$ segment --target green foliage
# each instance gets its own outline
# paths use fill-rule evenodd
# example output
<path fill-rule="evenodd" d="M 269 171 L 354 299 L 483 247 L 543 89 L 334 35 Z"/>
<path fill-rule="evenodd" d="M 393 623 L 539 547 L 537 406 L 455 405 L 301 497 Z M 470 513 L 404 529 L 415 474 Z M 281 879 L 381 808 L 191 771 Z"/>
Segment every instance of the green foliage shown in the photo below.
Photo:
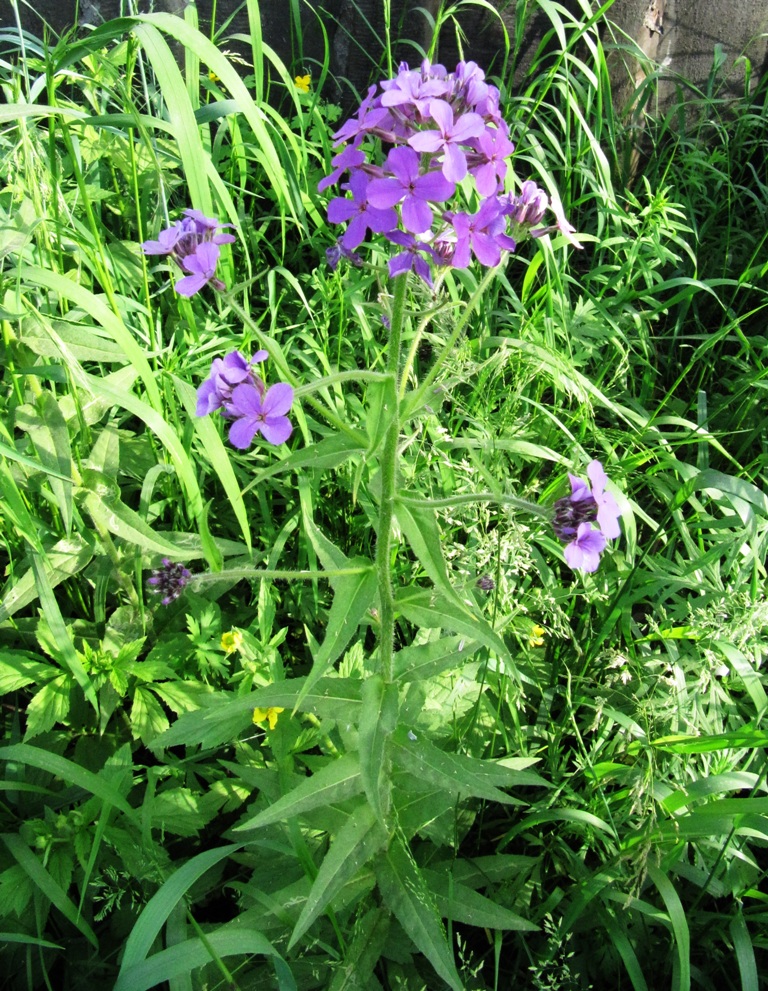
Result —
<path fill-rule="evenodd" d="M 198 31 L 195 13 L 130 16 L 46 44 L 21 36 L 0 64 L 0 311 L 2 362 L 0 437 L 0 694 L 3 706 L 0 898 L 5 966 L 23 989 L 140 988 L 419 989 L 758 988 L 766 965 L 765 919 L 768 810 L 765 565 L 768 533 L 765 391 L 767 78 L 727 103 L 718 57 L 705 92 L 687 92 L 663 117 L 644 112 L 643 142 L 615 110 L 603 42 L 607 5 L 517 4 L 514 36 L 494 67 L 517 147 L 513 168 L 559 195 L 586 248 L 568 253 L 558 238 L 529 241 L 496 272 L 448 271 L 432 292 L 416 281 L 388 282 L 383 248 L 373 245 L 362 268 L 323 265 L 332 238 L 317 181 L 328 172 L 337 121 L 327 55 L 303 93 L 302 5 L 289 1 L 294 60 L 288 65 L 263 41 L 258 2 L 247 0 L 248 37 Z M 295 386 L 294 433 L 288 446 L 233 450 L 215 417 L 195 417 L 195 391 L 215 356 L 268 349 L 270 375 Z M 569 572 L 547 522 L 550 505 L 593 457 L 605 462 L 622 516 L 622 535 L 592 575 Z M 168 267 L 138 247 L 189 205 L 233 224 L 237 242 L 221 247 L 225 291 L 184 299 L 170 290 Z M 436 12 L 432 51 L 461 36 L 463 14 L 491 10 L 482 0 L 461 0 Z M 193 573 L 181 596 L 164 607 L 146 579 L 167 558 Z M 521 91 L 511 92 L 527 17 L 549 19 Z M 392 62 L 397 29 L 386 4 L 386 49 L 366 53 L 374 66 Z M 226 54 L 244 41 L 251 65 Z"/>

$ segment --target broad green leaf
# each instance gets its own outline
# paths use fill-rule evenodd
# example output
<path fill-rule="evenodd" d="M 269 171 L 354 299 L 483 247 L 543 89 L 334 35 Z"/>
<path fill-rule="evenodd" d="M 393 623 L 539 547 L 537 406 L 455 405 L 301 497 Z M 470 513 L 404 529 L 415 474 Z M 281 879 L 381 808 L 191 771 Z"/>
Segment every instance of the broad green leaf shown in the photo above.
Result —
<path fill-rule="evenodd" d="M 126 541 L 130 546 L 142 549 L 145 553 L 165 556 L 176 560 L 180 556 L 177 546 L 152 529 L 141 516 L 122 502 L 110 480 L 93 470 L 88 470 L 83 475 L 84 490 L 82 504 L 96 525 L 100 528 Z"/>
<path fill-rule="evenodd" d="M 148 688 L 139 685 L 135 688 L 130 716 L 132 732 L 135 738 L 140 738 L 145 746 L 149 746 L 152 741 L 169 728 L 169 721 L 160 704 Z"/>
<path fill-rule="evenodd" d="M 329 678 L 321 679 L 310 692 L 302 693 L 306 678 L 298 678 L 274 684 L 251 693 L 246 696 L 233 697 L 219 693 L 200 697 L 200 709 L 182 715 L 167 732 L 153 741 L 152 749 L 183 745 L 200 745 L 210 747 L 229 742 L 251 723 L 254 708 L 281 707 L 287 709 L 297 708 L 319 717 L 357 722 L 360 705 L 361 681 L 353 679 Z M 163 690 L 173 690 L 167 683 Z"/>
<path fill-rule="evenodd" d="M 87 922 L 83 919 L 75 905 L 71 902 L 66 893 L 46 869 L 38 858 L 17 834 L 2 834 L 1 838 L 16 861 L 23 869 L 46 899 L 57 908 L 74 927 L 97 949 L 99 944 L 95 934 Z"/>
<path fill-rule="evenodd" d="M 147 903 L 133 927 L 126 941 L 121 967 L 115 989 L 122 987 L 127 991 L 137 991 L 129 976 L 133 967 L 145 960 L 156 938 L 172 911 L 194 883 L 216 864 L 242 849 L 243 844 L 230 844 L 223 847 L 208 850 L 192 858 L 174 871 Z M 149 988 L 154 985 L 141 985 Z"/>
<path fill-rule="evenodd" d="M 503 640 L 482 616 L 471 613 L 467 607 L 458 608 L 456 601 L 440 594 L 440 592 L 421 589 L 408 588 L 399 590 L 396 596 L 396 610 L 409 621 L 422 628 L 429 629 L 444 629 L 463 636 L 468 640 L 484 645 L 511 665 L 509 652 Z"/>
<path fill-rule="evenodd" d="M 381 675 L 375 674 L 364 679 L 362 694 L 362 709 L 360 717 L 358 740 L 361 776 L 368 800 L 379 822 L 385 827 L 390 803 L 391 784 L 388 772 L 385 748 L 387 739 L 396 728 L 399 709 L 398 689 L 396 684 L 385 684 Z"/>
<path fill-rule="evenodd" d="M 310 692 L 331 666 L 341 655 L 356 632 L 360 623 L 375 600 L 378 588 L 376 572 L 372 564 L 364 559 L 354 559 L 349 562 L 350 567 L 370 564 L 370 569 L 358 574 L 338 577 L 333 581 L 334 597 L 326 627 L 326 635 L 315 656 L 313 666 L 299 697 L 298 704 L 302 702 L 305 695 Z"/>
<path fill-rule="evenodd" d="M 386 853 L 380 856 L 375 865 L 378 884 L 385 903 L 399 922 L 416 947 L 430 962 L 440 977 L 455 991 L 464 991 L 464 987 L 457 973 L 454 960 L 436 904 L 411 854 L 396 834 Z"/>
<path fill-rule="evenodd" d="M 466 607 L 457 595 L 451 583 L 442 550 L 440 532 L 434 510 L 421 508 L 411 503 L 405 503 L 396 499 L 394 505 L 394 512 L 398 524 L 412 550 L 434 584 L 450 602 L 456 600 L 459 610 L 464 611 Z"/>
<path fill-rule="evenodd" d="M 31 699 L 26 709 L 27 727 L 24 739 L 26 741 L 39 734 L 50 730 L 59 722 L 63 721 L 69 713 L 70 707 L 70 694 L 73 682 L 70 674 L 63 674 L 50 681 Z"/>
<path fill-rule="evenodd" d="M 362 988 L 370 988 L 369 982 L 386 944 L 389 929 L 390 917 L 388 912 L 382 908 L 372 908 L 357 924 L 343 958 L 327 991 L 358 991 Z"/>
<path fill-rule="evenodd" d="M 185 837 L 197 836 L 199 832 L 206 824 L 209 817 L 203 814 L 200 807 L 204 797 L 199 793 L 184 787 L 174 787 L 155 794 L 148 803 L 152 826 L 162 834 L 166 832 Z"/>
<path fill-rule="evenodd" d="M 525 804 L 499 790 L 499 786 L 530 785 L 546 786 L 546 782 L 533 772 L 509 770 L 489 761 L 484 761 L 440 750 L 423 737 L 414 739 L 405 728 L 401 728 L 390 738 L 389 747 L 394 766 L 407 771 L 423 781 L 454 794 L 477 797 L 506 804 Z"/>
<path fill-rule="evenodd" d="M 425 680 L 435 677 L 447 670 L 459 668 L 468 663 L 480 645 L 474 642 L 468 642 L 461 636 L 444 637 L 422 644 L 408 646 L 396 652 L 393 659 L 396 680 L 406 682 Z"/>
<path fill-rule="evenodd" d="M 538 926 L 450 877 L 450 872 L 439 872 L 434 870 L 422 869 L 422 876 L 436 900 L 438 909 L 443 917 L 482 928 L 502 930 L 537 931 Z"/>
<path fill-rule="evenodd" d="M 33 683 L 40 684 L 58 675 L 61 671 L 58 667 L 35 660 L 23 652 L 0 648 L 0 696 Z"/>
<path fill-rule="evenodd" d="M 347 754 L 333 761 L 312 775 L 268 808 L 235 828 L 235 832 L 256 829 L 300 815 L 317 807 L 321 807 L 345 800 L 363 792 L 363 787 L 358 760 L 355 755 Z"/>
<path fill-rule="evenodd" d="M 357 806 L 345 824 L 334 838 L 317 874 L 306 902 L 292 934 L 288 948 L 292 948 L 320 914 L 328 907 L 335 896 L 354 875 L 369 861 L 372 856 L 386 844 L 388 837 L 386 830 L 381 826 L 369 805 L 364 802 Z"/>

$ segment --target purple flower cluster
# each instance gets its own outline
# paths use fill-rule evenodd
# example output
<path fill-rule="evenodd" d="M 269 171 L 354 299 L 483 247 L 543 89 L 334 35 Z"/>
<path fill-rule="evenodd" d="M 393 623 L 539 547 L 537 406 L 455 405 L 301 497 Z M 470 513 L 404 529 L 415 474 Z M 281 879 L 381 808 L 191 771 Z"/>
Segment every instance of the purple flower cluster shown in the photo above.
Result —
<path fill-rule="evenodd" d="M 504 193 L 509 158 L 514 149 L 507 124 L 500 113 L 498 88 L 486 82 L 483 71 L 473 62 L 460 62 L 453 74 L 426 59 L 416 71 L 403 62 L 396 77 L 370 88 L 356 115 L 345 123 L 334 136 L 338 152 L 331 161 L 335 169 L 319 183 L 319 191 L 340 182 L 345 195 L 333 198 L 328 205 L 328 221 L 348 224 L 333 257 L 350 256 L 370 232 L 379 233 L 402 250 L 389 261 L 390 277 L 411 270 L 431 285 L 430 262 L 460 268 L 468 267 L 473 255 L 483 266 L 497 266 L 503 251 L 514 251 L 519 240 L 528 234 L 537 236 L 559 229 L 575 247 L 580 247 L 560 207 L 532 182 L 524 183 L 518 195 Z M 471 213 L 451 205 L 465 177 L 471 176 L 480 205 Z M 555 225 L 538 227 L 548 207 L 555 212 Z"/>
<path fill-rule="evenodd" d="M 214 233 L 220 228 L 234 226 L 230 224 L 222 224 L 214 218 L 205 217 L 199 210 L 187 209 L 184 213 L 184 219 L 176 222 L 170 227 L 160 232 L 157 240 L 144 241 L 141 246 L 146 255 L 168 255 L 186 275 L 175 283 L 176 290 L 180 295 L 191 297 L 209 283 L 220 292 L 226 288 L 223 282 L 214 276 L 220 253 L 219 245 L 235 242 L 234 235 L 226 233 Z"/>
<path fill-rule="evenodd" d="M 209 376 L 198 388 L 196 416 L 204 416 L 219 409 L 226 418 L 233 421 L 229 429 L 229 440 L 238 449 L 247 449 L 258 432 L 271 444 L 279 445 L 287 441 L 292 432 L 292 426 L 286 414 L 290 411 L 293 400 L 293 389 L 288 383 L 277 383 L 268 388 L 253 368 L 268 357 L 267 351 L 260 350 L 249 360 L 236 351 L 229 353 L 223 358 L 214 359 Z"/>
<path fill-rule="evenodd" d="M 163 558 L 161 567 L 153 570 L 151 577 L 147 580 L 147 584 L 152 586 L 153 593 L 162 595 L 161 604 L 168 605 L 180 596 L 184 588 L 192 578 L 192 572 L 179 562 L 173 562 L 167 558 Z"/>
<path fill-rule="evenodd" d="M 560 499 L 554 504 L 553 527 L 558 538 L 566 543 L 564 550 L 565 560 L 572 569 L 593 572 L 598 568 L 601 554 L 605 550 L 608 539 L 616 539 L 620 534 L 619 519 L 620 511 L 614 498 L 605 489 L 607 477 L 600 462 L 594 459 L 587 467 L 587 474 L 592 486 L 580 478 L 569 474 L 572 491 L 570 495 Z"/>

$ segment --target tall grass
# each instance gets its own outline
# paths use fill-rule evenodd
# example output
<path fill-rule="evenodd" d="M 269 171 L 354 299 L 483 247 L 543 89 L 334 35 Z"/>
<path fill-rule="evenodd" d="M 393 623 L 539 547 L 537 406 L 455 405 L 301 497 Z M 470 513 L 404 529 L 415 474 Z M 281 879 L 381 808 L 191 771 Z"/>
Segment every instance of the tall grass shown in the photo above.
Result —
<path fill-rule="evenodd" d="M 0 899 L 8 988 L 218 988 L 555 989 L 758 988 L 765 965 L 766 844 L 768 840 L 764 656 L 768 522 L 764 400 L 766 79 L 733 104 L 719 98 L 717 63 L 708 88 L 646 123 L 642 175 L 627 185 L 620 151 L 630 135 L 614 107 L 601 29 L 609 9 L 585 1 L 578 19 L 543 1 L 525 7 L 552 22 L 520 93 L 511 91 L 523 23 L 497 71 L 516 145 L 514 171 L 559 195 L 586 248 L 578 254 L 553 237 L 527 242 L 492 278 L 472 269 L 449 272 L 437 294 L 408 281 L 402 335 L 409 375 L 399 378 L 381 316 L 396 307 L 381 245 L 366 249 L 366 266 L 329 271 L 323 255 L 334 239 L 316 183 L 328 171 L 337 119 L 327 50 L 306 95 L 293 82 L 303 72 L 299 5 L 291 4 L 295 60 L 288 66 L 263 40 L 257 0 L 248 0 L 250 67 L 224 55 L 233 39 L 199 32 L 194 14 L 123 17 L 81 37 L 38 42 L 9 33 L 0 67 L 0 317 L 2 328 L 0 687 L 3 697 Z M 288 446 L 235 452 L 212 417 L 195 417 L 195 391 L 217 355 L 267 348 L 271 375 L 295 387 L 294 434 Z M 590 576 L 569 571 L 545 512 L 593 457 L 605 463 L 622 515 L 622 537 Z M 166 268 L 138 247 L 189 206 L 232 224 L 238 240 L 221 251 L 226 291 L 186 299 L 171 291 Z M 162 607 L 146 580 L 163 559 L 186 564 L 194 575 L 180 599 Z M 381 506 L 388 453 L 398 461 L 390 542 L 382 552 Z M 392 590 L 391 671 L 381 673 L 385 586 Z M 453 33 L 467 2 L 439 9 L 435 45 Z M 390 47 L 371 57 L 384 67 L 398 39 L 390 23 Z"/>

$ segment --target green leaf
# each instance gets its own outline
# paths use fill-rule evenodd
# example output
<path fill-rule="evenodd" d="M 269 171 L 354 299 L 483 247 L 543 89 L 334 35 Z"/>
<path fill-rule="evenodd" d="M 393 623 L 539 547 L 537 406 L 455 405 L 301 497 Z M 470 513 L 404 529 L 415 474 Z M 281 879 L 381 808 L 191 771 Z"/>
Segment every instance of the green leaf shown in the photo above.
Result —
<path fill-rule="evenodd" d="M 94 547 L 93 540 L 75 533 L 47 548 L 44 558 L 44 563 L 50 587 L 54 588 L 64 580 L 82 571 L 93 557 Z M 23 572 L 5 594 L 0 605 L 0 622 L 3 622 L 19 610 L 35 600 L 39 595 L 34 569 L 30 568 Z"/>
<path fill-rule="evenodd" d="M 136 812 L 105 776 L 103 771 L 95 774 L 58 755 L 24 743 L 0 747 L 0 760 L 17 761 L 47 772 L 60 780 L 82 788 L 117 808 L 132 820 L 137 820 Z"/>
<path fill-rule="evenodd" d="M 327 624 L 325 637 L 315 656 L 313 666 L 298 700 L 300 704 L 305 696 L 312 689 L 344 651 L 357 630 L 360 623 L 375 599 L 377 592 L 377 576 L 372 563 L 364 559 L 353 559 L 348 564 L 352 566 L 370 565 L 369 569 L 359 574 L 338 577 L 333 581 L 334 597 Z"/>
<path fill-rule="evenodd" d="M 329 986 L 328 991 L 359 991 L 370 987 L 370 979 L 385 947 L 389 931 L 390 917 L 388 912 L 381 908 L 373 908 L 356 924 L 351 941 L 348 945 L 342 961 Z"/>
<path fill-rule="evenodd" d="M 440 638 L 423 644 L 407 646 L 396 652 L 393 659 L 396 680 L 406 682 L 426 680 L 437 676 L 445 671 L 459 668 L 470 661 L 471 657 L 479 648 L 481 644 L 466 641 L 463 637 L 453 636 Z"/>
<path fill-rule="evenodd" d="M 733 942 L 740 974 L 742 991 L 759 991 L 760 986 L 754 948 L 741 908 L 739 908 L 736 915 L 732 919 L 729 925 L 729 929 Z"/>
<path fill-rule="evenodd" d="M 456 601 L 461 611 L 465 610 L 464 604 L 457 595 L 450 580 L 442 550 L 440 532 L 434 510 L 418 507 L 411 503 L 407 504 L 396 499 L 394 505 L 395 516 L 399 526 L 412 550 L 426 571 L 434 585 L 439 589 L 449 601 Z"/>
<path fill-rule="evenodd" d="M 84 496 L 82 500 L 84 507 L 99 528 L 125 540 L 128 544 L 142 549 L 149 554 L 157 554 L 177 560 L 180 556 L 178 547 L 151 528 L 141 516 L 122 502 L 112 480 L 91 469 L 84 472 L 83 479 Z"/>
<path fill-rule="evenodd" d="M 397 919 L 418 950 L 428 959 L 440 977 L 455 991 L 465 991 L 456 969 L 452 952 L 448 944 L 442 922 L 433 898 L 413 858 L 398 836 L 394 836 L 388 850 L 376 863 L 376 874 L 380 890 L 385 903 Z"/>
<path fill-rule="evenodd" d="M 306 902 L 292 934 L 288 948 L 292 948 L 320 914 L 328 907 L 335 896 L 354 875 L 369 861 L 372 856 L 386 844 L 388 835 L 368 804 L 360 803 L 334 838 L 317 874 Z"/>
<path fill-rule="evenodd" d="M 443 917 L 477 927 L 497 930 L 538 931 L 538 926 L 455 880 L 446 872 L 422 869 L 423 878 L 436 899 L 438 909 Z"/>
<path fill-rule="evenodd" d="M 192 858 L 174 871 L 147 903 L 130 932 L 126 942 L 122 963 L 114 991 L 121 987 L 126 991 L 137 991 L 137 986 L 128 978 L 133 967 L 145 960 L 156 938 L 172 911 L 194 883 L 216 864 L 242 849 L 242 843 L 229 845 L 204 852 Z M 141 987 L 153 987 L 150 983 Z"/>
<path fill-rule="evenodd" d="M 186 974 L 212 963 L 212 953 L 218 958 L 256 954 L 270 956 L 282 961 L 281 957 L 261 932 L 233 923 L 206 935 L 205 939 L 191 939 L 174 945 L 130 966 L 123 965 L 112 991 L 148 991 L 181 974 Z M 286 966 L 284 972 L 290 973 Z"/>
<path fill-rule="evenodd" d="M 149 746 L 158 736 L 169 728 L 169 721 L 161 706 L 150 690 L 138 684 L 134 691 L 133 700 L 130 717 L 131 721 L 131 728 L 134 738 L 140 738 L 145 746 Z"/>
<path fill-rule="evenodd" d="M 71 480 L 72 459 L 68 428 L 58 403 L 50 392 L 45 391 L 40 395 L 34 408 L 29 406 L 19 407 L 16 413 L 16 425 L 27 432 L 34 445 L 43 470 L 51 471 L 48 482 L 55 497 L 64 530 L 69 536 L 72 524 L 72 502 L 73 484 Z M 62 476 L 69 480 L 62 480 Z"/>
<path fill-rule="evenodd" d="M 497 764 L 439 750 L 424 737 L 411 740 L 406 729 L 402 727 L 390 738 L 389 747 L 394 766 L 413 774 L 420 780 L 454 794 L 476 797 L 511 805 L 525 804 L 499 790 L 499 786 L 530 785 L 546 785 L 545 781 L 531 772 L 509 770 Z"/>
<path fill-rule="evenodd" d="M 2 834 L 1 838 L 14 858 L 49 902 L 54 905 L 77 930 L 98 950 L 98 941 L 96 935 L 77 909 L 40 861 L 18 835 Z"/>
<path fill-rule="evenodd" d="M 46 681 L 60 673 L 60 669 L 51 664 L 47 664 L 31 659 L 29 655 L 20 651 L 0 649 L 0 696 L 33 683 L 39 684 Z"/>
<path fill-rule="evenodd" d="M 300 815 L 315 808 L 329 805 L 346 799 L 361 793 L 363 789 L 359 764 L 356 755 L 346 754 L 323 767 L 258 815 L 235 827 L 235 832 L 256 829 Z"/>
<path fill-rule="evenodd" d="M 672 931 L 674 935 L 678 962 L 678 967 L 673 969 L 671 991 L 690 991 L 691 976 L 690 967 L 690 936 L 684 909 L 674 886 L 665 873 L 650 860 L 647 860 L 646 867 L 649 877 L 658 890 L 666 907 Z"/>
<path fill-rule="evenodd" d="M 472 614 L 466 606 L 435 591 L 421 589 L 408 588 L 399 590 L 396 596 L 396 610 L 405 618 L 419 627 L 427 629 L 445 629 L 464 636 L 467 640 L 475 641 L 487 647 L 500 657 L 504 658 L 511 670 L 516 671 L 507 648 L 502 639 L 482 616 Z"/>
<path fill-rule="evenodd" d="M 149 802 L 152 827 L 162 831 L 185 837 L 197 836 L 206 823 L 208 818 L 201 812 L 200 806 L 203 796 L 184 787 L 172 787 L 154 795 Z"/>
<path fill-rule="evenodd" d="M 233 697 L 219 693 L 200 697 L 200 709 L 182 715 L 169 730 L 153 741 L 152 749 L 183 745 L 211 747 L 230 742 L 237 734 L 250 725 L 254 708 L 280 707 L 308 712 L 320 717 L 356 722 L 359 711 L 362 682 L 357 679 L 322 678 L 310 692 L 302 692 L 307 679 L 298 678 L 276 683 L 245 696 Z M 167 683 L 162 690 L 172 690 Z"/>
<path fill-rule="evenodd" d="M 385 684 L 381 675 L 375 674 L 365 679 L 362 691 L 362 711 L 360 716 L 358 745 L 362 780 L 369 803 L 380 823 L 386 827 L 385 818 L 389 810 L 391 785 L 387 771 L 385 750 L 387 739 L 396 728 L 399 709 L 398 689 L 396 684 Z"/>
<path fill-rule="evenodd" d="M 53 728 L 56 723 L 64 720 L 69 713 L 70 705 L 70 693 L 73 680 L 69 674 L 63 674 L 49 682 L 31 699 L 26 709 L 27 727 L 24 739 L 27 740 Z"/>

